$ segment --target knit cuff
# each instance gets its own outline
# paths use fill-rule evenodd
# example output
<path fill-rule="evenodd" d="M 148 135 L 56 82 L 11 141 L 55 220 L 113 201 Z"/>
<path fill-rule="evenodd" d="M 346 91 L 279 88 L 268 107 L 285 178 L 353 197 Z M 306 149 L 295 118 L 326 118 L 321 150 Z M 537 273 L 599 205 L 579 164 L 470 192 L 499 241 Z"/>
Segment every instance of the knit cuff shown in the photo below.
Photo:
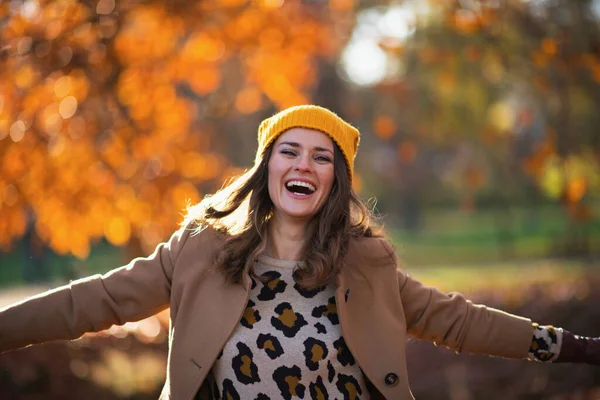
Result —
<path fill-rule="evenodd" d="M 561 328 L 556 328 L 550 325 L 546 326 L 540 326 L 536 322 L 533 325 L 533 333 L 532 342 L 528 354 L 527 359 L 540 362 L 551 362 L 556 360 L 559 356 L 562 345 L 562 340 L 563 332 Z"/>

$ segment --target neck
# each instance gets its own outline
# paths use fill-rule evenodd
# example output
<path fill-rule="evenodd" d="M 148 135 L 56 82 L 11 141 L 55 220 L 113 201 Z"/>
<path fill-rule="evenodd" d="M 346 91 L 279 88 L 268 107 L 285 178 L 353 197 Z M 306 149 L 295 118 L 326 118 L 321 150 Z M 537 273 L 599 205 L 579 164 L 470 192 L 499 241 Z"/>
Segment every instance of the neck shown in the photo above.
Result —
<path fill-rule="evenodd" d="M 307 235 L 305 222 L 295 221 L 291 220 L 283 221 L 274 215 L 269 222 L 267 233 L 268 236 L 266 250 L 266 254 L 270 257 L 281 260 L 303 260 L 303 251 L 306 241 Z"/>

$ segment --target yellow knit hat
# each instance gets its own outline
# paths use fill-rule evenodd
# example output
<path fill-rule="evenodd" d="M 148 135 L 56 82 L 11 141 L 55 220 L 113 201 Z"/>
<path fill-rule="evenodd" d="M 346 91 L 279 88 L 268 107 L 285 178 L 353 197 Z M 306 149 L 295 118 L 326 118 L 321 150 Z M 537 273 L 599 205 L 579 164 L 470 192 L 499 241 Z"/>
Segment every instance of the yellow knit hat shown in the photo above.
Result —
<path fill-rule="evenodd" d="M 341 150 L 344 156 L 350 180 L 352 181 L 353 175 L 354 161 L 358 148 L 360 137 L 359 131 L 354 127 L 329 110 L 315 105 L 302 105 L 288 108 L 261 122 L 258 132 L 258 147 L 255 160 L 255 163 L 259 163 L 270 144 L 275 141 L 278 136 L 287 130 L 296 127 L 300 127 L 312 129 L 320 131 L 331 137 Z"/>

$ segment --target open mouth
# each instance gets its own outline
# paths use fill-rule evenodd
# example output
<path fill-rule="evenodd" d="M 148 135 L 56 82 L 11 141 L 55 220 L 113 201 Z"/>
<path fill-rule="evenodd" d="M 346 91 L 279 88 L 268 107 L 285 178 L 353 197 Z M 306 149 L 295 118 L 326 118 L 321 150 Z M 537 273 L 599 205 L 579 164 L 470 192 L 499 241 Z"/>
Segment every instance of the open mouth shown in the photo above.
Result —
<path fill-rule="evenodd" d="M 302 181 L 293 180 L 286 183 L 286 189 L 292 193 L 296 195 L 304 196 L 305 195 L 310 195 L 316 191 L 316 187 L 310 183 Z"/>

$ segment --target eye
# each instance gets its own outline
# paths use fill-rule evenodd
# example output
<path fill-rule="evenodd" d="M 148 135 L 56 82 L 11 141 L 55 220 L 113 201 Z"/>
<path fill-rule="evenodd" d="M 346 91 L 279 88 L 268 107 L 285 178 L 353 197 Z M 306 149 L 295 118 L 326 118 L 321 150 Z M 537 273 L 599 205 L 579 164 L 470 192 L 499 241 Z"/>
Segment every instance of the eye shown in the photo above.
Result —
<path fill-rule="evenodd" d="M 330 163 L 332 161 L 330 157 L 323 155 L 317 155 L 315 158 L 315 160 L 319 162 Z"/>
<path fill-rule="evenodd" d="M 293 150 L 289 149 L 283 149 L 279 152 L 282 154 L 290 156 L 295 156 L 296 154 L 297 153 Z"/>

